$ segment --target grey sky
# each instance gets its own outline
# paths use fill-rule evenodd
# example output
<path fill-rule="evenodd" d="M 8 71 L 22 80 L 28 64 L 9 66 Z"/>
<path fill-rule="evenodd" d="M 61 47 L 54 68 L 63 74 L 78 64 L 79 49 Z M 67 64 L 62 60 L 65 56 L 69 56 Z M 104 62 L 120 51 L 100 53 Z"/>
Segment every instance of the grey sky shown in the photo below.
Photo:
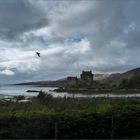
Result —
<path fill-rule="evenodd" d="M 140 11 L 140 0 L 72 0 L 6 0 L 0 0 L 0 77 L 2 82 L 6 83 L 10 82 L 11 83 L 29 81 L 57 79 L 70 75 L 78 75 L 83 70 L 92 70 L 96 73 L 108 73 L 125 71 L 140 66 L 139 53 L 140 55 L 140 19 L 139 15 Z M 36 50 L 41 53 L 41 57 L 39 59 L 35 54 Z"/>

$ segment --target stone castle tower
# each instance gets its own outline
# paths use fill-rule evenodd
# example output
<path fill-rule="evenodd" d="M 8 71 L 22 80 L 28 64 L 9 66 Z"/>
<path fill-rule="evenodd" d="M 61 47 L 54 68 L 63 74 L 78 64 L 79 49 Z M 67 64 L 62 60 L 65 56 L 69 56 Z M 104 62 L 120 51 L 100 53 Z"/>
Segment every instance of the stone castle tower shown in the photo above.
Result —
<path fill-rule="evenodd" d="M 93 81 L 93 78 L 94 74 L 93 76 L 92 71 L 82 71 L 82 74 L 80 76 L 81 80 L 89 82 Z"/>

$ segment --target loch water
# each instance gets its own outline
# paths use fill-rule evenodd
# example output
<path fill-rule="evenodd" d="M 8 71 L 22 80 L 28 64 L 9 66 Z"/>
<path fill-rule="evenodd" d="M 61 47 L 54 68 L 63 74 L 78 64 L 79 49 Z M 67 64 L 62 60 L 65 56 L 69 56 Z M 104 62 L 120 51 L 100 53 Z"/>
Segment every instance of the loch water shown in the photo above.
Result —
<path fill-rule="evenodd" d="M 38 87 L 30 85 L 1 85 L 0 88 L 0 98 L 2 98 L 8 96 L 15 96 L 22 95 L 30 97 L 33 96 L 37 96 L 38 94 L 38 92 L 25 92 L 28 90 L 34 90 L 41 91 L 41 90 L 48 93 L 49 94 L 50 94 L 54 97 L 96 97 L 94 98 L 101 97 L 107 97 L 105 98 L 109 97 L 113 98 L 116 97 L 120 98 L 131 97 L 140 97 L 140 93 L 133 93 L 129 94 L 125 93 L 126 94 L 119 93 L 121 94 L 116 93 L 118 94 L 111 93 L 97 94 L 99 93 L 95 94 L 90 94 L 74 93 L 69 93 L 65 92 L 59 93 L 52 91 L 58 87 Z"/>

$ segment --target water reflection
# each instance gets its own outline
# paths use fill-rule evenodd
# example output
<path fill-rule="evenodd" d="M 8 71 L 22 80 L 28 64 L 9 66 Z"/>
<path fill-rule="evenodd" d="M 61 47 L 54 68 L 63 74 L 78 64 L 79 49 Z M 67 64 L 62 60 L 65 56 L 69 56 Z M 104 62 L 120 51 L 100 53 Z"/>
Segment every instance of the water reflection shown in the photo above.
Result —
<path fill-rule="evenodd" d="M 29 96 L 27 97 L 32 96 L 36 96 L 39 94 L 36 92 L 25 92 L 28 90 L 41 90 L 47 92 L 47 93 L 52 95 L 54 97 L 92 97 L 96 98 L 100 97 L 111 98 L 119 97 L 117 98 L 133 97 L 140 97 L 140 93 L 132 94 L 121 94 L 123 93 L 119 94 L 118 93 L 116 94 L 109 93 L 101 94 L 85 94 L 77 93 L 79 94 L 72 93 L 74 94 L 65 92 L 61 93 L 57 93 L 52 90 L 56 89 L 57 88 L 51 87 L 42 87 L 26 86 L 1 86 L 0 89 L 0 97 L 3 98 L 5 96 L 15 96 L 20 95 Z"/>

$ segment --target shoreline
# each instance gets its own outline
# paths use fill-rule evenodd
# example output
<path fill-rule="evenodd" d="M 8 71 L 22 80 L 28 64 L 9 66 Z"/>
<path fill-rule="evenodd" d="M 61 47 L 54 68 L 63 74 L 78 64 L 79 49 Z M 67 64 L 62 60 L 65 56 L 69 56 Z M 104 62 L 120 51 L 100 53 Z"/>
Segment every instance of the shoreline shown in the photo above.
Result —
<path fill-rule="evenodd" d="M 140 90 L 138 89 L 80 89 L 70 88 L 72 89 L 68 88 L 70 89 L 62 88 L 59 88 L 52 90 L 58 93 L 69 92 L 67 93 L 73 94 L 73 93 L 77 94 L 81 93 L 79 94 L 105 94 L 109 93 L 114 94 L 134 94 L 138 93 L 136 94 L 140 93 Z"/>

